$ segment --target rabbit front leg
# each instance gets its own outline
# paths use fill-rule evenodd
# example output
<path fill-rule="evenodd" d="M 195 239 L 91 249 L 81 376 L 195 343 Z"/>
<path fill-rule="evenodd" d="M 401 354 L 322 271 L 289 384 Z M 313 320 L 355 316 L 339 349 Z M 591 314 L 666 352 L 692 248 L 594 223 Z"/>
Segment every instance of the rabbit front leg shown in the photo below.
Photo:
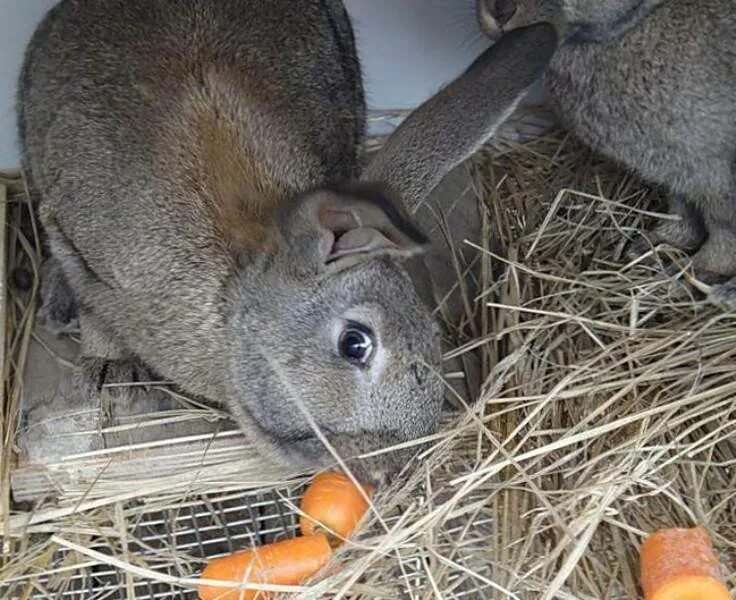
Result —
<path fill-rule="evenodd" d="M 173 409 L 176 401 L 163 391 L 153 390 L 140 383 L 157 379 L 143 364 L 134 360 L 111 360 L 83 356 L 75 368 L 63 378 L 57 391 L 49 398 L 30 398 L 24 401 L 21 429 L 18 442 L 24 462 L 42 464 L 57 462 L 60 457 L 90 453 L 106 448 L 208 432 L 212 427 L 206 422 L 175 424 L 127 428 L 117 428 L 121 423 L 130 424 L 132 416 L 149 420 L 146 416 Z"/>
<path fill-rule="evenodd" d="M 99 406 L 104 406 L 110 402 L 115 402 L 115 411 L 127 414 L 140 414 L 148 412 L 158 412 L 172 408 L 172 398 L 162 390 L 152 389 L 150 384 L 162 382 L 162 379 L 139 359 L 128 352 L 114 339 L 103 331 L 89 314 L 83 311 L 80 318 L 81 348 L 81 357 L 74 371 L 75 388 L 80 390 L 86 398 L 99 398 Z"/>
<path fill-rule="evenodd" d="M 122 346 L 113 337 L 106 333 L 89 311 L 82 310 L 80 314 L 80 326 L 81 356 L 85 357 L 106 359 L 109 360 L 119 360 L 123 358 L 128 354 Z"/>
<path fill-rule="evenodd" d="M 86 398 L 96 400 L 95 405 L 100 407 L 101 411 L 109 416 L 113 414 L 126 416 L 160 412 L 173 409 L 176 401 L 164 391 L 155 388 L 155 384 L 162 382 L 161 378 L 138 359 L 131 357 L 113 360 L 96 357 L 82 357 L 73 373 L 74 388 L 79 390 Z"/>
<path fill-rule="evenodd" d="M 108 430 L 119 422 L 118 418 L 160 412 L 172 406 L 172 400 L 161 391 L 147 389 L 141 385 L 130 387 L 129 383 L 155 380 L 154 375 L 137 361 L 126 359 L 112 360 L 105 358 L 83 356 L 73 369 L 63 374 L 53 394 L 28 394 L 23 398 L 21 428 L 17 439 L 24 463 L 38 464 L 55 463 L 62 457 L 93 452 L 111 446 L 145 441 L 155 432 L 153 428 Z"/>

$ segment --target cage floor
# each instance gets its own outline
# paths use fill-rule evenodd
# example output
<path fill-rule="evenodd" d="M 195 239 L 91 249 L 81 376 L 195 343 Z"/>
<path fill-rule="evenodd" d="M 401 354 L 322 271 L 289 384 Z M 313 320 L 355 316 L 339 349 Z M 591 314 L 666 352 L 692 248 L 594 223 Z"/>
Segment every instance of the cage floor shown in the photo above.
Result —
<path fill-rule="evenodd" d="M 123 541 L 118 532 L 108 537 L 79 535 L 77 542 L 88 550 L 106 556 L 139 557 L 148 569 L 162 576 L 187 577 L 197 575 L 206 561 L 223 555 L 297 536 L 298 517 L 293 508 L 299 504 L 303 488 L 286 488 L 259 492 L 236 493 L 198 497 L 161 510 L 144 512 L 131 519 Z M 172 583 L 165 583 L 156 578 L 136 577 L 103 561 L 95 561 L 68 548 L 56 551 L 43 576 L 37 577 L 32 574 L 0 585 L 0 599 L 79 600 L 130 600 L 135 597 L 150 600 L 197 600 L 197 592 Z M 414 592 L 419 595 L 427 588 L 426 556 L 404 556 L 403 567 L 395 575 L 404 579 L 404 592 L 398 597 L 411 598 Z M 457 586 L 442 597 L 451 600 L 490 598 L 491 588 L 477 581 L 471 585 L 458 573 L 447 582 Z M 459 534 L 464 525 L 458 524 L 453 533 Z M 487 521 L 477 521 L 474 526 L 488 525 Z M 389 526 L 397 520 L 396 516 L 388 521 Z"/>
<path fill-rule="evenodd" d="M 483 236 L 460 238 L 482 267 L 478 294 L 468 295 L 468 310 L 481 318 L 477 328 L 464 334 L 449 355 L 462 356 L 477 350 L 483 356 L 483 390 L 432 439 L 431 448 L 376 497 L 376 510 L 354 538 L 336 554 L 335 567 L 312 582 L 299 598 L 383 599 L 632 600 L 641 598 L 638 558 L 642 540 L 657 528 L 703 526 L 711 533 L 730 593 L 736 592 L 736 350 L 736 314 L 708 302 L 707 289 L 692 273 L 690 257 L 664 245 L 633 261 L 626 257 L 627 244 L 652 226 L 665 197 L 582 146 L 562 131 L 521 144 L 498 144 L 472 161 L 470 187 L 482 218 Z M 301 478 L 264 479 L 263 470 L 253 472 L 259 484 L 228 469 L 242 466 L 240 457 L 228 454 L 173 488 L 149 472 L 134 472 L 138 487 L 110 476 L 68 486 L 63 502 L 13 506 L 7 501 L 7 454 L 0 488 L 1 527 L 0 598 L 191 598 L 204 558 L 293 534 Z M 11 290 L 8 312 L 11 375 L 21 370 L 30 337 L 28 302 Z M 8 378 L 7 424 L 14 431 L 22 378 Z M 15 226 L 10 227 L 10 264 L 27 264 L 28 242 L 20 243 Z"/>
<path fill-rule="evenodd" d="M 290 507 L 299 502 L 299 494 L 285 489 L 261 493 L 239 493 L 197 498 L 179 503 L 174 507 L 142 513 L 130 521 L 125 542 L 98 537 L 91 537 L 81 542 L 90 550 L 111 556 L 111 545 L 116 544 L 123 555 L 143 557 L 150 569 L 164 575 L 191 576 L 206 559 L 295 536 L 298 518 Z M 94 599 L 125 600 L 131 597 L 138 598 L 183 600 L 196 599 L 196 592 L 145 578 L 129 581 L 125 573 L 109 565 L 97 564 L 86 557 L 75 556 L 74 550 L 63 549 L 56 552 L 47 576 L 29 583 L 21 581 L 0 587 L 0 597 L 52 598 L 56 600 L 71 600 Z M 171 549 L 176 549 L 176 558 L 172 556 Z"/>

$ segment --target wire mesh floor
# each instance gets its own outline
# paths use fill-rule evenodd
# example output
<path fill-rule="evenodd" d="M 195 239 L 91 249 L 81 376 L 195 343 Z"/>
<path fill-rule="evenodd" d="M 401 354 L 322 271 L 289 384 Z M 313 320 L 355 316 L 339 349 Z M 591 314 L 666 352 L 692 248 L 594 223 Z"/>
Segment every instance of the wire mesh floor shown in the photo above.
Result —
<path fill-rule="evenodd" d="M 130 524 L 124 549 L 119 541 L 100 536 L 87 540 L 86 547 L 106 555 L 111 555 L 111 548 L 117 549 L 135 564 L 135 557 L 140 557 L 157 572 L 180 577 L 189 577 L 199 572 L 206 559 L 292 537 L 297 533 L 298 517 L 289 507 L 299 503 L 299 495 L 290 494 L 289 490 L 278 490 L 268 493 L 244 493 L 194 499 L 180 503 L 175 507 L 143 513 Z M 57 551 L 53 561 L 52 576 L 34 582 L 29 598 L 51 598 L 61 600 L 128 600 L 131 587 L 135 598 L 184 600 L 196 599 L 196 593 L 173 585 L 144 579 L 128 580 L 128 576 L 121 570 L 87 560 L 80 561 L 68 550 Z M 17 582 L 13 587 L 0 585 L 0 598 L 27 597 L 27 582 Z"/>
<path fill-rule="evenodd" d="M 194 498 L 163 510 L 143 511 L 134 519 L 123 518 L 130 524 L 125 535 L 121 535 L 110 525 L 110 535 L 84 536 L 83 529 L 76 543 L 106 556 L 123 557 L 133 565 L 138 561 L 147 568 L 163 575 L 188 578 L 198 576 L 207 559 L 296 536 L 298 532 L 298 516 L 293 507 L 298 506 L 303 489 L 276 489 L 268 492 L 250 492 Z M 0 599 L 103 600 L 197 600 L 197 592 L 177 585 L 135 576 L 123 570 L 78 554 L 71 550 L 63 549 L 55 552 L 50 568 L 44 568 L 44 577 L 29 577 L 0 585 Z M 403 570 L 396 575 L 404 581 L 403 590 L 396 598 L 413 598 L 430 588 L 426 573 L 427 556 L 404 557 Z M 458 574 L 454 591 L 444 596 L 450 600 L 492 598 L 492 590 L 474 577 L 471 584 Z"/>

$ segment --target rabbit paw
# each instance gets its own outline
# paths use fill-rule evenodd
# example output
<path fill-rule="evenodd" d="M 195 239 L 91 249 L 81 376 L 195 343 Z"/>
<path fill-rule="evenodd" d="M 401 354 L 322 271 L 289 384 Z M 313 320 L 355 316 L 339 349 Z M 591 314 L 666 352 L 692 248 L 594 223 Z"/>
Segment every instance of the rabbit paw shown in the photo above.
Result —
<path fill-rule="evenodd" d="M 79 329 L 79 312 L 76 298 L 68 282 L 59 262 L 53 258 L 49 258 L 44 261 L 41 271 L 40 306 L 37 312 L 39 324 L 53 334 L 57 334 Z"/>
<path fill-rule="evenodd" d="M 637 237 L 631 244 L 629 253 L 631 259 L 635 259 L 649 251 L 654 247 L 661 244 L 667 244 L 677 249 L 690 253 L 696 251 L 704 242 L 706 235 L 703 225 L 696 219 L 684 219 L 677 221 L 665 221 L 656 226 L 651 230 Z"/>
<path fill-rule="evenodd" d="M 158 412 L 172 409 L 178 403 L 162 389 L 153 389 L 153 384 L 162 383 L 161 379 L 137 359 L 110 360 L 84 357 L 76 368 L 73 376 L 77 390 L 84 395 L 85 399 L 98 398 L 101 406 L 112 415 L 132 415 Z"/>
<path fill-rule="evenodd" d="M 654 247 L 661 244 L 666 244 L 683 251 L 690 253 L 697 251 L 705 241 L 707 233 L 702 219 L 696 210 L 684 199 L 680 197 L 671 197 L 668 202 L 670 214 L 680 216 L 680 220 L 662 220 L 651 230 L 640 236 L 631 244 L 629 253 L 632 260 L 648 252 Z"/>
<path fill-rule="evenodd" d="M 736 309 L 736 277 L 713 287 L 709 298 L 713 303 L 726 306 L 730 309 Z"/>
<path fill-rule="evenodd" d="M 722 229 L 711 229 L 708 239 L 693 258 L 694 274 L 702 281 L 709 284 L 723 283 L 736 275 L 736 270 L 733 257 L 736 250 L 736 233 L 724 228 Z"/>
<path fill-rule="evenodd" d="M 155 413 L 161 413 L 179 406 L 178 402 L 164 391 L 144 385 L 158 379 L 150 370 L 136 360 L 111 361 L 98 358 L 82 358 L 77 367 L 64 378 L 53 398 L 24 399 L 21 428 L 17 439 L 24 462 L 47 464 L 58 461 L 59 457 L 90 452 L 123 445 L 170 438 L 176 435 L 193 435 L 209 432 L 213 427 L 207 423 L 186 423 L 183 427 L 165 424 L 151 426 L 149 416 Z M 123 423 L 127 425 L 148 421 L 148 426 L 107 429 Z"/>

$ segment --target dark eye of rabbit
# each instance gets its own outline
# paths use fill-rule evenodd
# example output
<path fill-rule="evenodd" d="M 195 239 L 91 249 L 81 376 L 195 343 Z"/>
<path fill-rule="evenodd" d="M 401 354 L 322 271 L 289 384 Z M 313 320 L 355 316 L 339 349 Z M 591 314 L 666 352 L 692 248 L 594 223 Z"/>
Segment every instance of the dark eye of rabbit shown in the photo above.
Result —
<path fill-rule="evenodd" d="M 368 365 L 375 351 L 375 337 L 373 332 L 367 327 L 358 323 L 351 322 L 341 334 L 339 342 L 339 350 L 342 357 L 352 364 L 363 367 Z"/>

